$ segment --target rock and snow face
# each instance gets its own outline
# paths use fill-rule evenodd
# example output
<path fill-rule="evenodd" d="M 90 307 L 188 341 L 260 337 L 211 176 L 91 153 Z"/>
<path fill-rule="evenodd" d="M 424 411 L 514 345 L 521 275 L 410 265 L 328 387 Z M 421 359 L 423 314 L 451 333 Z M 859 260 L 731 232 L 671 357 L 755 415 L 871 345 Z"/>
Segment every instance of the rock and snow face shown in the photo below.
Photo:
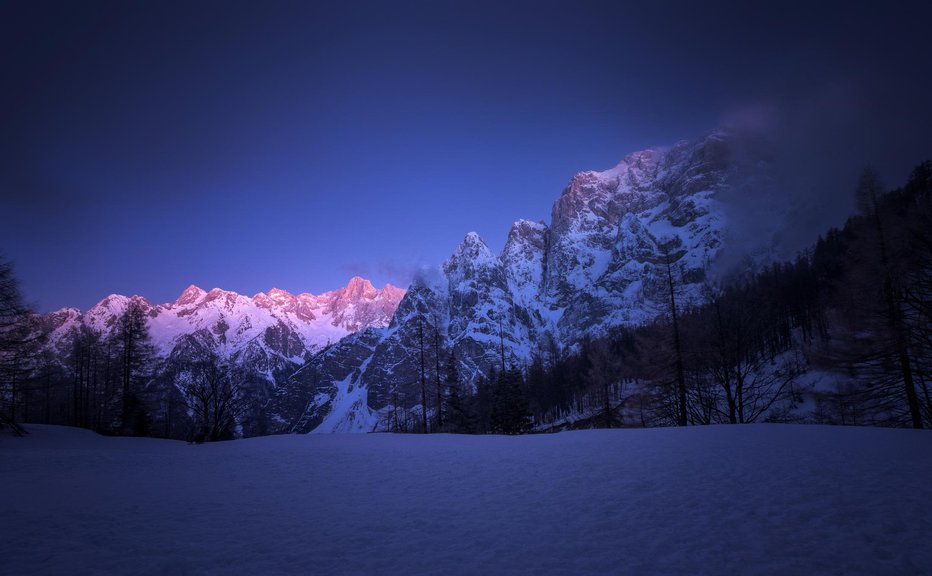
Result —
<path fill-rule="evenodd" d="M 520 220 L 513 225 L 502 253 L 496 256 L 476 233 L 469 233 L 439 270 L 430 271 L 415 280 L 388 327 L 357 333 L 313 360 L 288 385 L 305 409 L 301 414 L 299 429 L 310 431 L 326 420 L 328 429 L 350 429 L 333 421 L 362 422 L 375 427 L 391 405 L 420 405 L 420 353 L 424 348 L 429 379 L 433 380 L 438 358 L 444 366 L 453 353 L 461 378 L 471 383 L 504 360 L 507 365 L 525 365 L 538 350 L 572 346 L 585 336 L 601 334 L 614 327 L 641 324 L 666 311 L 666 266 L 669 261 L 679 284 L 678 295 L 683 304 L 699 300 L 701 286 L 727 238 L 727 224 L 721 198 L 726 190 L 745 185 L 750 171 L 734 159 L 730 135 L 719 130 L 700 140 L 630 154 L 611 170 L 576 174 L 554 204 L 550 224 Z M 368 406 L 334 400 L 351 394 L 368 397 Z"/>
<path fill-rule="evenodd" d="M 346 287 L 318 295 L 303 293 L 296 296 L 278 288 L 250 297 L 216 288 L 208 292 L 191 285 L 172 303 L 154 305 L 139 296 L 109 295 L 83 314 L 78 309 L 64 309 L 36 318 L 43 332 L 50 334 L 48 347 L 64 362 L 70 352 L 72 333 L 82 327 L 88 327 L 106 337 L 116 329 L 120 317 L 134 301 L 145 313 L 157 362 L 149 388 L 155 396 L 165 397 L 182 394 L 178 382 L 184 381 L 186 368 L 193 362 L 217 358 L 236 371 L 238 382 L 257 405 L 249 420 L 258 427 L 245 426 L 244 433 L 253 434 L 279 430 L 271 422 L 281 422 L 277 415 L 264 410 L 281 383 L 318 352 L 348 335 L 367 328 L 386 328 L 406 291 L 390 285 L 378 290 L 367 280 L 355 276 Z"/>

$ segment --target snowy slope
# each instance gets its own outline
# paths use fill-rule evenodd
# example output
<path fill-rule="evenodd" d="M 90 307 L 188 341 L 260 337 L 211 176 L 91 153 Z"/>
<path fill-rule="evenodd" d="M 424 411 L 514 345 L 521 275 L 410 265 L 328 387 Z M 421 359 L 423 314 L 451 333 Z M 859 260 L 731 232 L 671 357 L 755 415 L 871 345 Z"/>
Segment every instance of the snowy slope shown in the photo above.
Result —
<path fill-rule="evenodd" d="M 164 440 L 101 437 L 85 430 L 29 425 L 30 435 L 21 439 L 0 435 L 0 491 L 8 496 L 0 500 L 0 554 L 4 574 L 329 574 L 567 575 L 578 574 L 914 575 L 932 573 L 932 484 L 932 436 L 925 431 L 788 425 L 750 425 L 630 430 L 598 430 L 534 436 L 350 435 L 275 436 L 199 446 Z"/>

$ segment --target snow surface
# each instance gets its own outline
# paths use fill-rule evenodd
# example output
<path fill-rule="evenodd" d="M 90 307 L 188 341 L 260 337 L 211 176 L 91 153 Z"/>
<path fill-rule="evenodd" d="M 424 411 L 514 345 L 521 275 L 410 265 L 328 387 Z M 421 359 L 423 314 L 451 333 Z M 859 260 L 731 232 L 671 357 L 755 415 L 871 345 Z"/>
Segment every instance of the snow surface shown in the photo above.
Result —
<path fill-rule="evenodd" d="M 924 431 L 785 425 L 716 426 L 685 429 L 604 430 L 517 437 L 482 436 L 326 435 L 266 437 L 200 446 L 165 440 L 100 437 L 86 430 L 32 425 L 28 438 L 0 437 L 0 560 L 0 574 L 554 574 L 932 574 L 932 435 Z"/>

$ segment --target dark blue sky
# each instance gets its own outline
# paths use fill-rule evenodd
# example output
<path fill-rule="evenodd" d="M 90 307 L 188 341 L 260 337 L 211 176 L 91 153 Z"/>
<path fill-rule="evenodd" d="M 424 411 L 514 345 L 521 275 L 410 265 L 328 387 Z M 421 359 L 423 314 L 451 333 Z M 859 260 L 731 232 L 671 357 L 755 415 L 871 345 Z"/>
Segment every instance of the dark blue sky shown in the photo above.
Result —
<path fill-rule="evenodd" d="M 928 8 L 902 6 L 896 11 L 851 3 L 746 7 L 745 3 L 499 2 L 42 2 L 33 0 L 0 4 L 0 44 L 3 84 L 0 94 L 0 249 L 14 262 L 26 296 L 44 311 L 64 306 L 88 307 L 110 292 L 141 294 L 157 302 L 172 300 L 190 283 L 250 294 L 273 287 L 317 293 L 343 285 L 354 274 L 405 286 L 415 266 L 443 261 L 468 230 L 475 230 L 498 250 L 516 218 L 549 219 L 550 206 L 575 171 L 608 168 L 630 151 L 701 135 L 724 121 L 767 112 L 799 189 L 838 196 L 841 207 L 863 163 L 871 162 L 891 184 L 900 184 L 911 166 L 930 156 Z"/>

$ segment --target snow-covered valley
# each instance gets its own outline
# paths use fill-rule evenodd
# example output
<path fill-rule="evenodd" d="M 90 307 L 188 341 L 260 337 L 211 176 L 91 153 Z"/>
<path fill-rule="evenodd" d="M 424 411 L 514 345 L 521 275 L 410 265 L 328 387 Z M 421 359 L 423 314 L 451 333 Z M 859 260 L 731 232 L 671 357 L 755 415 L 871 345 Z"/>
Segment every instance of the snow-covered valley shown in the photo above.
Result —
<path fill-rule="evenodd" d="M 0 435 L 0 491 L 0 555 L 3 574 L 712 574 L 919 574 L 932 572 L 932 484 L 932 437 L 925 431 L 792 425 L 759 425 L 586 431 L 513 437 L 483 436 L 360 434 L 274 436 L 203 445 L 158 439 L 102 437 L 86 430 L 30 424 L 25 438 Z"/>

